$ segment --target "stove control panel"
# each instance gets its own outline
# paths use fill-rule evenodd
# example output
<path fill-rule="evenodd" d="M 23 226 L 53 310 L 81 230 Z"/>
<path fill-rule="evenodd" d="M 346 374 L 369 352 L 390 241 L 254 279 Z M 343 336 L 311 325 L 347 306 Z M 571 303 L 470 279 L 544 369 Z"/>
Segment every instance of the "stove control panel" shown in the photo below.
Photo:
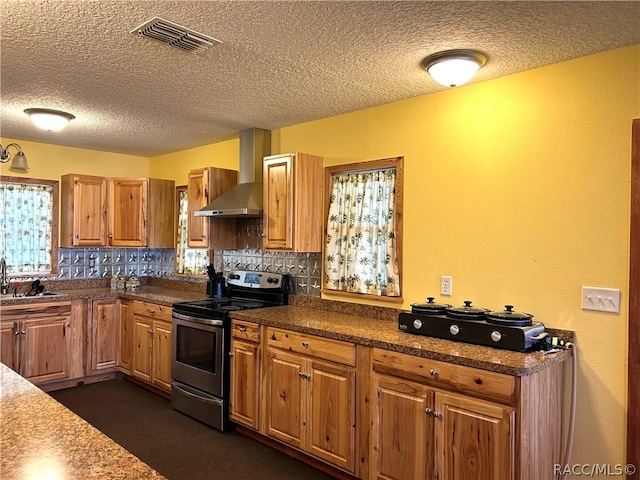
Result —
<path fill-rule="evenodd" d="M 228 276 L 227 283 L 230 285 L 248 288 L 265 289 L 281 289 L 284 282 L 284 275 L 279 273 L 267 272 L 234 271 L 233 271 Z"/>

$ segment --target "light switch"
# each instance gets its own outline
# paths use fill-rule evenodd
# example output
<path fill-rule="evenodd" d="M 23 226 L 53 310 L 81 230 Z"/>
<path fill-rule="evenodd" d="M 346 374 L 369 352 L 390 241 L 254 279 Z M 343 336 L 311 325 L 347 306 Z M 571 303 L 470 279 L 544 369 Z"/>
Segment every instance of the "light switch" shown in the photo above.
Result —
<path fill-rule="evenodd" d="M 582 310 L 591 310 L 614 313 L 620 313 L 620 290 L 618 289 L 594 287 L 582 286 Z"/>

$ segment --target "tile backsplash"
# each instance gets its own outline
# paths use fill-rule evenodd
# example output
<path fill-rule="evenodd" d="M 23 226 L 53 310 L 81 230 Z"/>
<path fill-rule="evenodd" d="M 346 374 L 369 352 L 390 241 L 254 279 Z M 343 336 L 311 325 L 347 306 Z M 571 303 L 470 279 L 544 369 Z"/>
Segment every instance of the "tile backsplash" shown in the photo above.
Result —
<path fill-rule="evenodd" d="M 58 252 L 58 279 L 62 280 L 111 278 L 114 273 L 123 276 L 153 277 L 200 282 L 205 282 L 207 278 L 178 275 L 174 275 L 175 267 L 175 249 L 118 248 L 60 248 Z M 212 262 L 217 270 L 223 270 L 225 277 L 232 270 L 268 271 L 288 274 L 291 278 L 291 292 L 299 295 L 320 296 L 321 280 L 321 253 L 297 253 L 265 251 L 257 247 L 252 229 L 250 237 L 244 236 L 242 249 L 232 250 L 216 251 Z"/>

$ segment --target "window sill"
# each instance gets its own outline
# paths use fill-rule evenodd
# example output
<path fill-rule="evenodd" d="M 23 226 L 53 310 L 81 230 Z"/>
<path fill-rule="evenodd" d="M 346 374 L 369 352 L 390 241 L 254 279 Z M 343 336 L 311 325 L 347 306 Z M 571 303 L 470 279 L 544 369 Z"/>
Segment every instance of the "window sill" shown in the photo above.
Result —
<path fill-rule="evenodd" d="M 375 301 L 391 303 L 396 304 L 402 304 L 404 301 L 403 297 L 396 297 L 366 294 L 327 289 L 321 289 L 321 295 L 331 295 L 348 298 L 355 299 L 360 299 L 370 301 Z"/>

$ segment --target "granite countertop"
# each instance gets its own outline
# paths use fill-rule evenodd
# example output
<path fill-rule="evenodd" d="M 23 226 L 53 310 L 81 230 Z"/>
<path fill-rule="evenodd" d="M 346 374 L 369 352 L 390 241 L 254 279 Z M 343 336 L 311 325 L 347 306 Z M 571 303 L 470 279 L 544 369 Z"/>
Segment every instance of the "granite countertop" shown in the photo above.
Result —
<path fill-rule="evenodd" d="M 564 351 L 548 354 L 538 352 L 522 353 L 410 334 L 398 330 L 397 315 L 393 318 L 378 318 L 367 316 L 290 305 L 284 306 L 231 312 L 231 318 L 295 331 L 413 355 L 436 360 L 517 376 L 529 375 L 569 358 L 570 352 Z"/>
<path fill-rule="evenodd" d="M 69 290 L 61 289 L 54 290 L 57 295 L 21 297 L 2 297 L 2 305 L 19 305 L 40 303 L 57 302 L 81 299 L 114 298 L 122 298 L 134 300 L 146 301 L 161 305 L 170 306 L 174 303 L 185 301 L 205 299 L 206 295 L 202 292 L 177 289 L 159 286 L 153 286 L 145 285 L 140 287 L 138 291 L 126 290 L 112 290 L 107 287 L 79 288 Z"/>
<path fill-rule="evenodd" d="M 7 479 L 45 478 L 72 479 L 161 479 L 165 478 L 149 466 L 22 377 L 4 365 L 0 363 L 0 409 L 2 413 L 2 426 L 0 440 L 1 459 L 0 476 Z"/>

